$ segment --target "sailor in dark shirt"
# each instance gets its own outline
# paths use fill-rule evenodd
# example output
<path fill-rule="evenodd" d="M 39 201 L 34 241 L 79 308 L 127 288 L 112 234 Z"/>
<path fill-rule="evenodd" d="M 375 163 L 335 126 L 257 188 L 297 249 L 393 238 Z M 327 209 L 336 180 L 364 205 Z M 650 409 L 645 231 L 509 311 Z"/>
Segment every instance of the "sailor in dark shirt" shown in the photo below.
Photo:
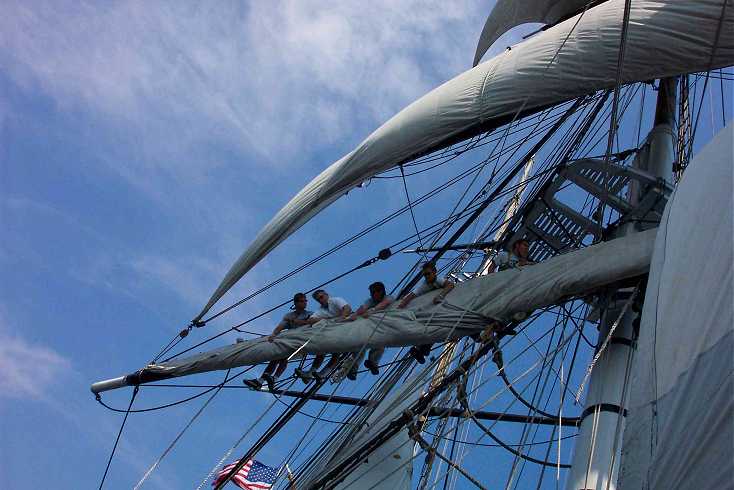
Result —
<path fill-rule="evenodd" d="M 293 298 L 294 306 L 294 311 L 286 314 L 267 339 L 270 343 L 282 331 L 301 327 L 314 323 L 309 320 L 313 312 L 306 310 L 307 298 L 304 293 L 296 293 Z M 273 391 L 277 380 L 285 370 L 288 364 L 287 359 L 270 361 L 260 378 L 245 380 L 245 384 L 250 387 L 256 389 L 260 389 L 264 383 L 267 383 L 270 390 Z"/>
<path fill-rule="evenodd" d="M 368 318 L 371 312 L 375 312 L 383 310 L 389 306 L 394 302 L 394 298 L 386 293 L 385 285 L 381 282 L 376 282 L 369 285 L 370 296 L 349 319 L 351 321 L 355 320 L 359 317 Z M 379 374 L 379 361 L 384 352 L 384 348 L 376 348 L 369 351 L 368 358 L 363 364 L 375 375 Z M 348 375 L 349 379 L 356 379 L 356 367 L 361 356 L 356 358 Z"/>

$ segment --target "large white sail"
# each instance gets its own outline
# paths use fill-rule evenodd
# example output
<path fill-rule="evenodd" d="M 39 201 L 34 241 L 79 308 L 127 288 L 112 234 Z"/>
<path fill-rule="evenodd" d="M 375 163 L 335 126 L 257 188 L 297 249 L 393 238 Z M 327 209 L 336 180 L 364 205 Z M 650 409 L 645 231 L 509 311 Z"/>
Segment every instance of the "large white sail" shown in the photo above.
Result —
<path fill-rule="evenodd" d="M 730 124 L 692 160 L 667 206 L 656 241 L 642 315 L 638 345 L 632 368 L 631 388 L 620 472 L 620 489 L 730 488 L 734 479 L 734 460 L 731 450 L 734 437 L 734 367 L 731 356 L 734 351 L 733 278 L 733 203 L 734 129 Z"/>
<path fill-rule="evenodd" d="M 582 11 L 586 5 L 593 2 L 589 0 L 498 0 L 486 21 L 478 42 L 472 66 L 476 66 L 495 41 L 506 32 L 512 28 L 527 23 L 534 23 L 553 24 L 575 13 Z"/>
<path fill-rule="evenodd" d="M 483 64 L 461 74 L 410 105 L 379 128 L 354 150 L 326 169 L 285 205 L 261 231 L 228 272 L 196 320 L 201 319 L 220 297 L 276 246 L 342 195 L 369 177 L 427 153 L 480 133 L 505 118 L 535 110 L 615 85 L 619 74 L 622 83 L 645 80 L 710 69 L 734 64 L 734 8 L 723 8 L 726 0 L 667 1 L 637 1 L 632 3 L 623 66 L 618 74 L 617 64 L 625 0 L 609 0 L 544 32 Z"/>
<path fill-rule="evenodd" d="M 618 281 L 647 273 L 656 231 L 652 229 L 554 257 L 538 264 L 478 277 L 458 284 L 442 304 L 432 304 L 434 292 L 416 298 L 407 309 L 392 308 L 349 323 L 324 320 L 310 327 L 290 330 L 280 333 L 272 343 L 263 338 L 226 346 L 189 357 L 147 366 L 141 373 L 93 384 L 92 391 L 98 392 L 154 380 L 255 364 L 276 359 L 284 359 L 296 352 L 312 353 L 354 352 L 364 348 L 411 346 L 457 339 L 480 331 L 493 321 L 510 322 L 516 314 L 526 315 L 535 310 L 577 295 L 583 295 Z"/>

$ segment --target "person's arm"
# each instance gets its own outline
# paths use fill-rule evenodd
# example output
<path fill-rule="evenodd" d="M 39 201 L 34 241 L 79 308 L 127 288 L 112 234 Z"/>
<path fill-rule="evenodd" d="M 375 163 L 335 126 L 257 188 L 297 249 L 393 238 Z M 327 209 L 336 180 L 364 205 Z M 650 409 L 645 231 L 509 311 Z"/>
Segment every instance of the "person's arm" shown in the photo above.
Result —
<path fill-rule="evenodd" d="M 488 273 L 493 273 L 498 271 L 500 266 L 509 261 L 509 255 L 506 251 L 502 251 L 497 253 L 490 263 L 490 265 L 488 269 Z"/>
<path fill-rule="evenodd" d="M 448 293 L 454 288 L 455 285 L 452 280 L 446 279 L 441 293 L 434 297 L 433 302 L 435 305 L 443 301 Z"/>
<path fill-rule="evenodd" d="M 276 326 L 271 335 L 267 337 L 268 342 L 273 342 L 274 338 L 286 327 L 286 323 L 285 319 L 284 319 Z"/>
<path fill-rule="evenodd" d="M 398 305 L 398 308 L 403 308 L 407 307 L 410 302 L 416 297 L 416 293 L 410 292 L 405 296 L 404 296 Z"/>
<path fill-rule="evenodd" d="M 349 304 L 345 304 L 341 309 L 339 313 L 339 317 L 342 319 L 345 319 L 349 317 L 351 313 L 352 312 L 351 307 Z"/>
<path fill-rule="evenodd" d="M 325 319 L 319 316 L 314 315 L 305 320 L 296 320 L 295 324 L 299 326 L 309 325 L 313 325 L 317 323 L 323 319 Z"/>
<path fill-rule="evenodd" d="M 368 317 L 368 308 L 367 306 L 363 304 L 357 310 L 357 311 L 347 318 L 348 321 L 352 321 L 356 320 L 359 316 L 363 316 L 367 315 Z"/>
<path fill-rule="evenodd" d="M 395 301 L 393 299 L 387 296 L 385 296 L 386 297 L 376 305 L 373 309 L 373 311 L 379 311 L 383 310 Z"/>

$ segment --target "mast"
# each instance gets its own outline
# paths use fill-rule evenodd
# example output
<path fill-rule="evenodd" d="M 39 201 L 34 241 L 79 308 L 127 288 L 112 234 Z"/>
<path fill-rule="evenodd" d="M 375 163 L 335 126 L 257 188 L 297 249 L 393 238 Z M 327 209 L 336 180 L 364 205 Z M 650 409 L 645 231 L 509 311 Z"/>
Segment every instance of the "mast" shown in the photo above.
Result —
<path fill-rule="evenodd" d="M 606 303 L 599 332 L 598 347 L 610 337 L 592 372 L 576 445 L 566 484 L 566 490 L 612 490 L 616 488 L 620 460 L 622 435 L 624 431 L 630 369 L 635 343 L 634 323 L 638 316 L 631 304 L 633 291 L 621 289 L 610 293 L 601 302 Z M 674 156 L 673 134 L 677 78 L 660 79 L 654 126 L 648 135 L 645 145 L 633 162 L 633 167 L 643 170 L 667 182 L 671 181 Z M 637 204 L 641 190 L 636 183 L 630 183 L 630 203 Z M 618 231 L 618 235 L 626 235 L 639 230 L 635 223 L 625 223 Z"/>

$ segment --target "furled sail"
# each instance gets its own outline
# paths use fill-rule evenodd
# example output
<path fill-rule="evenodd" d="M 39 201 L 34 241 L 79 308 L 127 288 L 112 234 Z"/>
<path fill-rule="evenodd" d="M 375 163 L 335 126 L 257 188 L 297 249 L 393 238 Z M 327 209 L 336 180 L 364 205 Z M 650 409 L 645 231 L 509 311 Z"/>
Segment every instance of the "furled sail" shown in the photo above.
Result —
<path fill-rule="evenodd" d="M 407 107 L 380 127 L 355 149 L 322 172 L 283 207 L 261 231 L 228 272 L 196 320 L 200 320 L 213 305 L 248 271 L 275 247 L 339 197 L 367 178 L 417 157 L 480 133 L 504 120 L 520 113 L 527 113 L 614 85 L 617 78 L 617 61 L 625 0 L 610 0 L 556 26 L 447 82 Z M 625 83 L 711 69 L 734 64 L 734 8 L 723 9 L 726 0 L 662 1 L 632 1 L 621 80 Z"/>
<path fill-rule="evenodd" d="M 639 276 L 647 272 L 656 230 L 652 229 L 555 257 L 535 265 L 482 276 L 458 284 L 442 304 L 434 305 L 432 299 L 436 292 L 415 298 L 409 309 L 392 308 L 349 323 L 324 320 L 310 327 L 290 330 L 280 333 L 272 343 L 263 338 L 226 346 L 204 353 L 164 363 L 150 365 L 137 374 L 94 384 L 91 391 L 97 392 L 132 384 L 254 364 L 288 357 L 297 351 L 308 353 L 356 352 L 364 348 L 394 347 L 424 344 L 458 339 L 484 329 L 492 321 L 509 322 L 518 313 L 527 314 L 539 308 L 557 303 L 567 297 L 589 293 L 600 287 L 628 278 Z"/>
<path fill-rule="evenodd" d="M 734 479 L 734 459 L 731 452 L 734 435 L 734 368 L 731 355 L 734 350 L 733 275 L 733 183 L 734 128 L 729 124 L 691 162 L 667 205 L 656 240 L 641 320 L 638 344 L 633 363 L 629 404 L 623 440 L 620 485 L 621 489 L 730 488 Z"/>
<path fill-rule="evenodd" d="M 512 28 L 527 23 L 533 23 L 554 24 L 561 20 L 581 11 L 590 3 L 597 3 L 591 0 L 498 0 L 487 19 L 479 39 L 472 66 L 476 66 L 487 51 L 499 37 Z"/>

